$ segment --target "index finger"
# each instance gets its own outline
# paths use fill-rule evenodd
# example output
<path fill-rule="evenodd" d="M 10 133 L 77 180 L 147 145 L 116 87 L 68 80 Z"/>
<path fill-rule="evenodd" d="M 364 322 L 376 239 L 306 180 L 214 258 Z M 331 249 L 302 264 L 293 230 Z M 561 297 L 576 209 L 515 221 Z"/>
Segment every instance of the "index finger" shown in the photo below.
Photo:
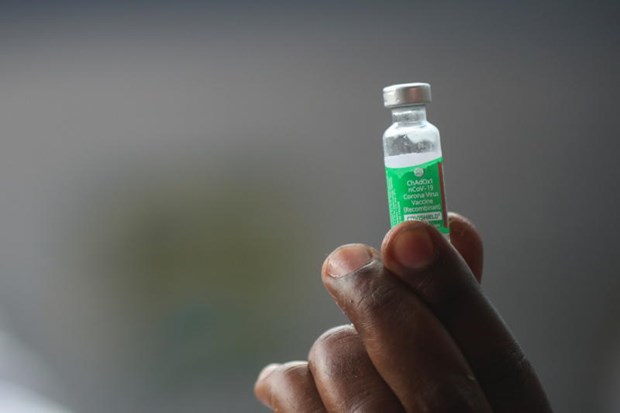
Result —
<path fill-rule="evenodd" d="M 536 374 L 506 326 L 491 304 L 482 293 L 480 287 L 467 263 L 448 241 L 432 226 L 419 222 L 406 222 L 390 230 L 383 241 L 382 252 L 384 266 L 408 285 L 421 298 L 449 332 L 467 360 L 496 412 L 551 412 L 550 408 Z"/>
<path fill-rule="evenodd" d="M 480 235 L 474 225 L 466 218 L 451 211 L 448 216 L 450 232 L 450 242 L 462 256 L 471 270 L 478 282 L 481 282 L 483 267 L 483 244 Z"/>
<path fill-rule="evenodd" d="M 361 244 L 348 244 L 340 247 L 330 254 L 323 267 L 322 278 L 324 284 L 338 305 L 354 325 L 376 370 L 394 393 L 407 412 L 491 412 L 488 402 L 468 363 L 447 331 L 432 313 L 408 286 L 384 268 L 377 251 Z"/>

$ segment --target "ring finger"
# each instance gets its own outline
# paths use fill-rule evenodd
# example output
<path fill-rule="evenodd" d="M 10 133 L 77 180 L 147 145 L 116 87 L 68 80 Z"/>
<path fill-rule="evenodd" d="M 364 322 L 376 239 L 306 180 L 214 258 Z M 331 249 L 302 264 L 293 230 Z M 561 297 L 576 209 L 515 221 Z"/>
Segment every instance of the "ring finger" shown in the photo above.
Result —
<path fill-rule="evenodd" d="M 273 364 L 266 367 L 261 373 L 255 385 L 255 393 L 257 398 L 265 405 L 274 411 L 281 413 L 326 413 L 325 409 L 318 393 L 311 374 L 308 368 L 308 362 L 291 362 L 280 365 Z"/>

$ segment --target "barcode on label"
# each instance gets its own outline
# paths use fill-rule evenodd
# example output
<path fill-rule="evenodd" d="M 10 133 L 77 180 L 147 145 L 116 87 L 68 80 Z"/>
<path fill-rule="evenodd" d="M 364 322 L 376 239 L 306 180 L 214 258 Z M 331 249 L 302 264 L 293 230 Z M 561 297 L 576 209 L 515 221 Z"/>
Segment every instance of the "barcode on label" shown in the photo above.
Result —
<path fill-rule="evenodd" d="M 412 214 L 404 215 L 404 220 L 407 221 L 415 220 L 420 221 L 429 221 L 442 220 L 442 213 L 440 212 L 431 212 L 433 213 L 428 213 Z"/>

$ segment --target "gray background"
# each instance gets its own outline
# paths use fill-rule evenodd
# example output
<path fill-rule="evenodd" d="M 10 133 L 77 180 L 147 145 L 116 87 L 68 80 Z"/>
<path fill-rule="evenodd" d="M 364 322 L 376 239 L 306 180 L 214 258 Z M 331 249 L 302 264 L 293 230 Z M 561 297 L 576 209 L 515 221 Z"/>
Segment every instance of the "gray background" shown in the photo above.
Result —
<path fill-rule="evenodd" d="M 449 208 L 472 218 L 482 233 L 487 248 L 484 287 L 534 363 L 557 412 L 619 412 L 620 368 L 618 198 L 618 129 L 620 8 L 612 2 L 301 2 L 232 2 L 81 3 L 1 3 L 0 16 L 0 305 L 4 331 L 33 364 L 28 369 L 0 365 L 0 379 L 12 381 L 77 412 L 236 412 L 261 410 L 252 394 L 253 381 L 262 364 L 303 358 L 316 335 L 345 320 L 319 284 L 319 269 L 326 254 L 341 243 L 362 242 L 378 246 L 388 225 L 380 135 L 390 121 L 380 99 L 381 87 L 396 82 L 429 81 L 434 90 L 428 118 L 442 131 Z"/>

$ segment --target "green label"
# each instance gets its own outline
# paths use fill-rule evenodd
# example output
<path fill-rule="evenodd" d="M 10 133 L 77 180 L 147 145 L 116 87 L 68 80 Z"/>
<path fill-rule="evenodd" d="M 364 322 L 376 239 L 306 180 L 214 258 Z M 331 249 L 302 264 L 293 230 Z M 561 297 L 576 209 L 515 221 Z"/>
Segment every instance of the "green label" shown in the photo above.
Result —
<path fill-rule="evenodd" d="M 445 234 L 449 233 L 447 218 L 443 180 L 442 158 L 438 158 L 422 164 L 400 168 L 394 168 L 386 167 L 386 174 L 391 226 L 410 220 L 425 221 L 436 227 L 439 231 Z"/>

